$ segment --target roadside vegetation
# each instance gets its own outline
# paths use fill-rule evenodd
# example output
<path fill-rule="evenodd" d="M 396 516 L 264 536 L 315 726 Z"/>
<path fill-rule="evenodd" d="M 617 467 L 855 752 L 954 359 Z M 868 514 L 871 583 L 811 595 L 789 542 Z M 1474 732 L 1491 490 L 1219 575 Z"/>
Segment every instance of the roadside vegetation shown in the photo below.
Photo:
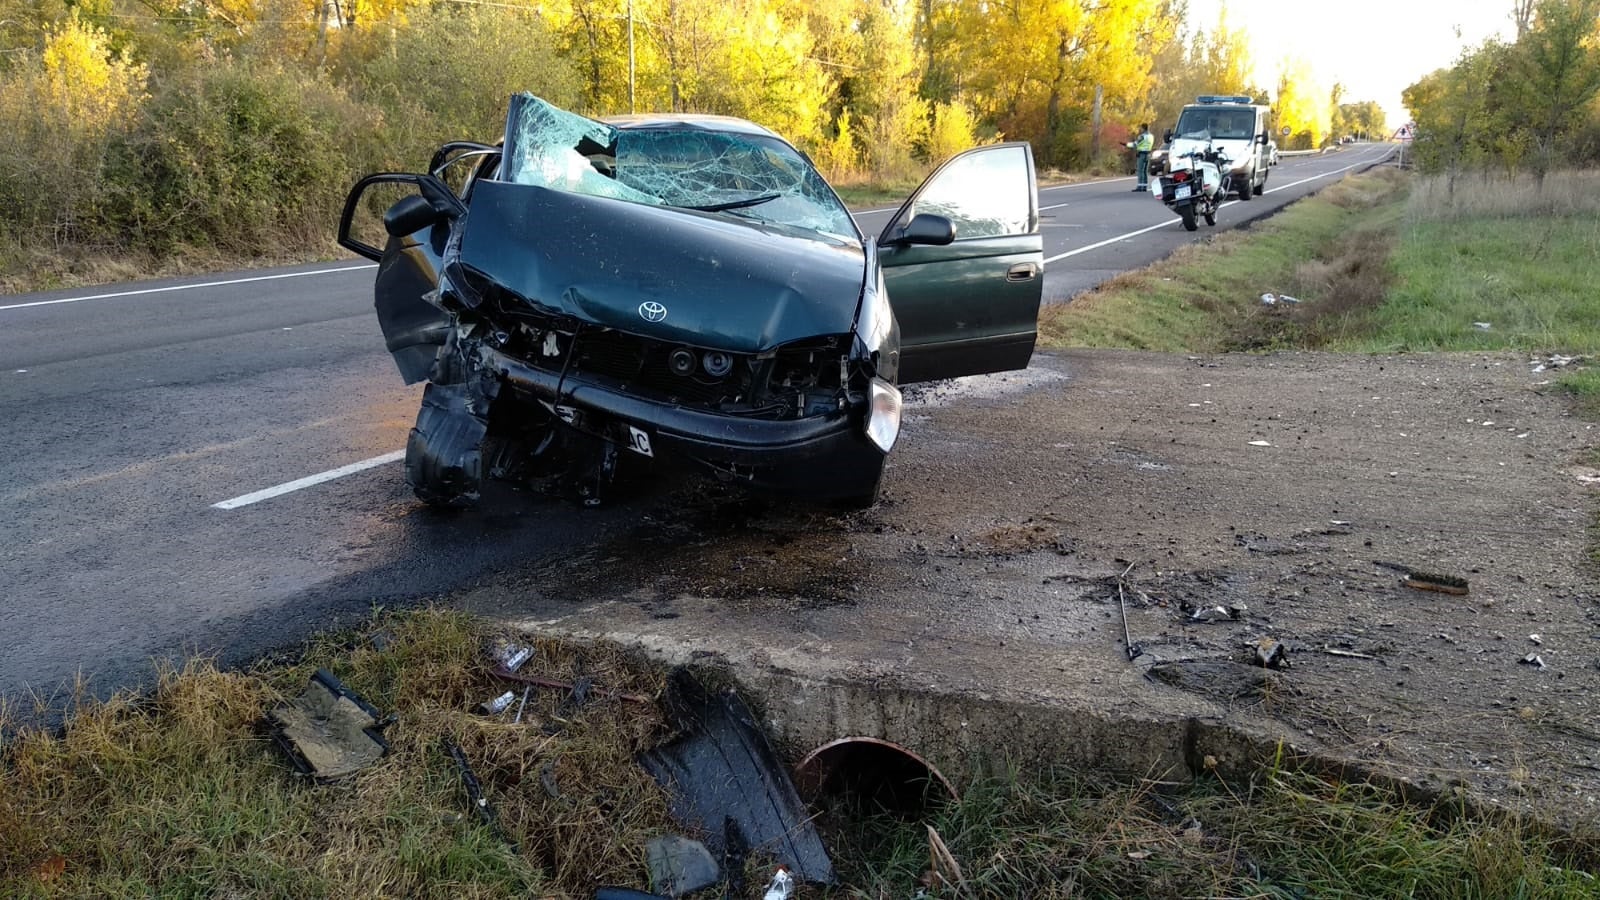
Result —
<path fill-rule="evenodd" d="M 1048 308 L 1041 317 L 1041 342 L 1053 347 L 1113 347 L 1186 352 L 1281 349 L 1319 349 L 1350 352 L 1519 351 L 1533 356 L 1594 356 L 1600 352 L 1600 322 L 1594 315 L 1594 289 L 1600 281 L 1600 172 L 1563 172 L 1540 183 L 1536 175 L 1462 175 L 1415 176 L 1385 168 L 1349 178 L 1285 210 L 1260 226 L 1188 246 L 1153 267 L 1119 277 L 1066 305 Z M 1600 397 L 1600 379 L 1591 367 L 1551 375 L 1589 403 Z"/>
<path fill-rule="evenodd" d="M 534 691 L 520 724 L 475 713 L 472 707 L 502 689 L 489 675 L 485 649 L 498 634 L 491 625 L 451 612 L 378 613 L 364 628 L 331 636 L 247 671 L 226 673 L 201 660 L 162 674 L 152 695 L 81 701 L 59 733 L 19 730 L 16 714 L 5 718 L 0 772 L 0 896 L 591 897 L 599 884 L 647 887 L 643 845 L 652 836 L 675 831 L 663 793 L 634 762 L 635 753 L 662 738 L 662 717 L 654 705 L 599 698 L 574 706 L 561 691 Z M 820 821 L 845 887 L 835 896 L 912 896 L 929 867 L 929 824 L 939 832 L 961 870 L 964 886 L 936 890 L 932 896 L 1001 897 L 1357 896 L 1528 897 L 1600 896 L 1591 868 L 1600 846 L 1582 837 L 1552 835 L 1509 815 L 1483 817 L 1450 798 L 1419 808 L 1385 789 L 1276 767 L 1249 785 L 1092 780 L 1063 771 L 1025 772 L 993 759 L 988 772 L 963 785 L 963 799 L 914 818 L 875 812 L 838 798 Z M 392 751 L 373 766 L 342 781 L 317 785 L 298 776 L 258 726 L 266 710 L 300 691 L 320 665 L 395 719 L 385 730 Z M 664 675 L 625 654 L 540 641 L 525 671 L 568 682 L 582 673 L 609 688 L 657 697 Z M 441 738 L 459 743 L 497 814 L 493 828 L 475 818 Z M 762 860 L 751 861 L 752 885 L 771 875 Z"/>
<path fill-rule="evenodd" d="M 973 145 L 1002 139 L 1030 141 L 1042 172 L 1132 171 L 1125 143 L 1141 122 L 1172 125 L 1179 108 L 1200 93 L 1248 94 L 1275 105 L 1277 125 L 1292 130 L 1284 146 L 1320 146 L 1345 133 L 1383 134 L 1381 109 L 1319 84 L 1303 64 L 1289 68 L 1274 85 L 1251 84 L 1251 49 L 1242 29 L 1190 18 L 1182 5 L 1133 0 L 1018 5 L 1000 17 L 982 0 L 887 4 L 870 0 L 559 0 L 534 4 L 447 0 L 375 0 L 344 4 L 310 0 L 0 0 L 0 251 L 0 292 L 339 255 L 331 240 L 343 195 L 360 173 L 421 168 L 442 140 L 498 138 L 508 95 L 524 90 L 591 116 L 657 111 L 728 114 L 755 120 L 797 143 L 852 199 L 875 204 L 900 199 L 932 164 Z"/>

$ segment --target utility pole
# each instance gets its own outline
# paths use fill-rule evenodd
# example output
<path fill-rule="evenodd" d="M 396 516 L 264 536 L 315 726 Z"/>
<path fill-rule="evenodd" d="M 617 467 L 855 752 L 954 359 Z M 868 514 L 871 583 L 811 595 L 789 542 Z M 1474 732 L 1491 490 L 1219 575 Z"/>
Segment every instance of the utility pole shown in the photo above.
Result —
<path fill-rule="evenodd" d="M 635 103 L 635 58 L 634 33 L 633 0 L 628 0 L 627 11 L 628 58 L 629 66 L 629 111 L 631 115 L 636 112 Z"/>

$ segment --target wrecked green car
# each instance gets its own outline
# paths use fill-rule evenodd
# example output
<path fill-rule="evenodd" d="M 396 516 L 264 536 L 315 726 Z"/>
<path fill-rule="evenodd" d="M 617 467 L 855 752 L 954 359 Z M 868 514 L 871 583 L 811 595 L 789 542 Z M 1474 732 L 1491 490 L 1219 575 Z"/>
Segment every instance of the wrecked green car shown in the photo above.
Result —
<path fill-rule="evenodd" d="M 340 223 L 339 243 L 376 263 L 375 307 L 388 347 L 407 383 L 428 382 L 406 453 L 406 479 L 429 504 L 458 505 L 475 500 L 485 478 L 545 479 L 585 504 L 597 504 L 623 470 L 680 462 L 755 489 L 870 505 L 900 428 L 902 384 L 1027 367 L 1034 347 L 1043 276 L 1034 167 L 1028 144 L 982 146 L 947 161 L 907 200 L 876 241 L 864 238 L 850 213 L 803 153 L 759 125 L 730 117 L 664 114 L 593 121 L 525 94 L 511 97 L 505 134 L 497 145 L 453 141 L 438 150 L 425 173 L 370 174 L 353 186 Z"/>

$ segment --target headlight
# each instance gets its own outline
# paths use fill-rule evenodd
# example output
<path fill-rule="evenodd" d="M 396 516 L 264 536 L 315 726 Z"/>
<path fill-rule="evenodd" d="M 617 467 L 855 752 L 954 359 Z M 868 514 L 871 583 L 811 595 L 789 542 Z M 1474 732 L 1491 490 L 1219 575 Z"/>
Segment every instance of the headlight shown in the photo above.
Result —
<path fill-rule="evenodd" d="M 901 421 L 902 403 L 901 393 L 895 386 L 880 378 L 873 378 L 870 384 L 870 397 L 866 427 L 866 434 L 870 441 L 884 453 L 889 453 L 897 439 Z"/>

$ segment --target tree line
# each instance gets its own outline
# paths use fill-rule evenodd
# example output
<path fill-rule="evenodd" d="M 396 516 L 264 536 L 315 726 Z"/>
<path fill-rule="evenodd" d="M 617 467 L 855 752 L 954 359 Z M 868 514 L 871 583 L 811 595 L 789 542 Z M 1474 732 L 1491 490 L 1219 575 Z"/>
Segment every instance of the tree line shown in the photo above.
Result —
<path fill-rule="evenodd" d="M 187 244 L 247 252 L 265 245 L 316 246 L 356 172 L 418 168 L 441 139 L 496 137 L 509 94 L 524 89 L 591 116 L 665 110 L 730 114 L 758 121 L 801 145 L 835 181 L 896 180 L 967 146 L 1002 139 L 1029 140 L 1042 166 L 1068 169 L 1122 164 L 1123 145 L 1139 122 L 1172 125 L 1181 106 L 1201 93 L 1245 94 L 1275 105 L 1277 123 L 1292 130 L 1291 146 L 1318 146 L 1348 131 L 1382 131 L 1382 110 L 1318 86 L 1305 65 L 1289 65 L 1276 85 L 1254 85 L 1251 49 L 1242 28 L 1190 20 L 1183 0 L 0 0 L 0 236 L 0 262 L 19 246 L 143 248 L 158 253 Z"/>
<path fill-rule="evenodd" d="M 1494 39 L 1464 49 L 1452 65 L 1429 74 L 1405 90 L 1402 98 L 1414 118 L 1414 157 L 1422 167 L 1453 174 L 1472 169 L 1526 170 L 1542 178 L 1553 169 L 1593 166 L 1600 160 L 1600 0 L 1515 0 L 1510 11 L 1516 26 L 1514 38 L 1508 41 Z"/>

